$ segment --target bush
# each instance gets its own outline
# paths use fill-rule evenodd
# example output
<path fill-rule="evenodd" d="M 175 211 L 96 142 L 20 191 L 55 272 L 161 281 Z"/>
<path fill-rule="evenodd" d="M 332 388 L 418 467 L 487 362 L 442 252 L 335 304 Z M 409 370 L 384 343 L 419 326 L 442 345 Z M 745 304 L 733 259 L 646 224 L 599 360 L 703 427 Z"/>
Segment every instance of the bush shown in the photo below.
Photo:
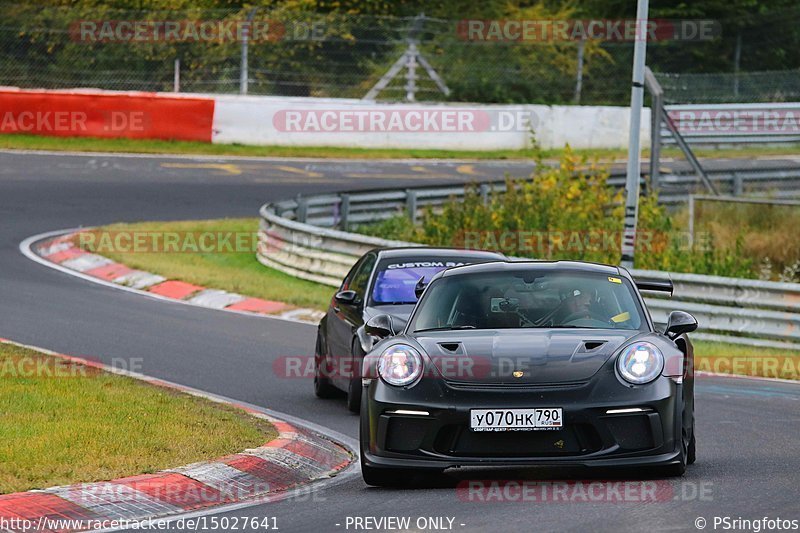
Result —
<path fill-rule="evenodd" d="M 535 172 L 527 179 L 506 178 L 506 193 L 492 195 L 488 201 L 482 198 L 478 183 L 466 185 L 464 200 L 453 198 L 440 207 L 427 209 L 416 226 L 404 214 L 357 229 L 363 233 L 435 246 L 496 250 L 511 256 L 558 260 L 564 259 L 616 264 L 620 261 L 624 209 L 623 192 L 608 185 L 609 170 L 574 154 L 567 147 L 558 166 L 543 165 L 540 160 Z M 664 206 L 659 204 L 655 194 L 642 195 L 639 208 L 637 231 L 636 268 L 699 273 L 738 277 L 755 277 L 756 262 L 743 253 L 743 236 L 724 246 L 717 245 L 712 234 L 690 245 L 686 232 L 679 228 Z"/>

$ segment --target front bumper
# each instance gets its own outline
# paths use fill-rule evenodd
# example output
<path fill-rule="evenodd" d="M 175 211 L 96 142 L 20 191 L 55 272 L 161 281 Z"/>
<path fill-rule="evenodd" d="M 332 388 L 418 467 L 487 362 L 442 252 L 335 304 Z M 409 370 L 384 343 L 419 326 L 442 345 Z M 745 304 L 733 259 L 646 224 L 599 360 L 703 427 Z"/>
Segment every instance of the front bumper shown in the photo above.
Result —
<path fill-rule="evenodd" d="M 680 461 L 683 386 L 671 378 L 661 377 L 648 385 L 632 387 L 620 382 L 612 370 L 604 368 L 587 383 L 555 386 L 513 387 L 451 385 L 439 379 L 424 379 L 408 390 L 387 385 L 379 379 L 365 380 L 361 427 L 362 462 L 371 467 L 440 469 L 459 466 L 513 466 L 530 465 L 553 466 L 657 466 L 675 464 Z M 470 408 L 529 408 L 533 407 L 562 408 L 564 425 L 561 430 L 539 431 L 475 432 L 469 430 Z M 613 413 L 621 409 L 641 409 L 635 412 Z M 423 411 L 429 414 L 404 414 L 403 411 Z"/>

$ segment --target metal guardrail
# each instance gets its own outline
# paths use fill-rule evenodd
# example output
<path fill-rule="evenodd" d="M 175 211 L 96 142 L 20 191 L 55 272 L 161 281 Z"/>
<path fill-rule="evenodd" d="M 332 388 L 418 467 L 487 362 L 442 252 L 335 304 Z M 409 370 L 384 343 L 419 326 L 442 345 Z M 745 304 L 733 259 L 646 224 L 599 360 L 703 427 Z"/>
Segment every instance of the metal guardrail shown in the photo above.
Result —
<path fill-rule="evenodd" d="M 419 245 L 346 232 L 355 224 L 377 221 L 402 212 L 418 215 L 425 205 L 439 205 L 449 198 L 463 195 L 463 186 L 455 187 L 436 187 L 309 196 L 263 205 L 260 211 L 259 243 L 257 257 L 262 264 L 294 276 L 332 286 L 338 286 L 356 260 L 367 251 L 375 247 Z M 672 279 L 675 288 L 673 298 L 669 300 L 657 297 L 647 297 L 649 310 L 657 323 L 665 323 L 669 312 L 678 309 L 695 314 L 702 327 L 695 337 L 744 344 L 800 349 L 800 284 L 654 271 L 634 270 L 632 275 L 658 279 Z M 500 184 L 484 184 L 480 192 L 487 196 L 501 189 Z"/>
<path fill-rule="evenodd" d="M 775 167 L 771 168 L 724 170 L 707 170 L 706 173 L 720 193 L 737 196 L 744 194 L 786 198 L 800 197 L 800 167 Z M 659 202 L 670 204 L 681 203 L 687 201 L 690 194 L 701 188 L 702 182 L 698 175 L 685 173 L 659 174 Z"/>
<path fill-rule="evenodd" d="M 673 121 L 683 138 L 692 144 L 744 144 L 767 143 L 800 143 L 800 125 L 797 120 L 800 116 L 800 103 L 727 103 L 725 104 L 704 104 L 672 105 L 664 106 L 667 114 Z M 661 128 L 661 141 L 666 144 L 674 144 L 676 140 L 668 128 Z"/>
<path fill-rule="evenodd" d="M 731 186 L 720 189 L 719 176 L 712 177 L 703 166 L 692 149 L 692 145 L 720 145 L 760 143 L 770 144 L 792 142 L 800 142 L 800 130 L 797 119 L 800 108 L 800 103 L 776 103 L 760 104 L 738 103 L 732 104 L 664 105 L 666 96 L 663 88 L 651 70 L 645 67 L 645 84 L 651 96 L 651 155 L 648 174 L 650 186 L 657 190 L 667 187 L 667 195 L 660 198 L 680 201 L 670 189 L 675 189 L 683 181 L 681 177 L 671 176 L 661 177 L 660 157 L 662 144 L 675 144 L 683 153 L 694 172 L 694 180 L 701 183 L 709 193 L 716 195 L 722 193 L 741 195 L 746 178 L 754 179 L 757 185 L 752 192 L 763 192 L 775 189 L 788 192 L 790 196 L 797 196 L 797 184 L 790 181 L 778 182 L 790 187 L 775 187 L 775 178 L 795 180 L 800 172 L 797 168 L 780 169 L 778 173 L 765 173 L 757 171 L 756 175 L 744 176 L 738 173 L 738 169 L 732 171 L 729 179 Z"/>

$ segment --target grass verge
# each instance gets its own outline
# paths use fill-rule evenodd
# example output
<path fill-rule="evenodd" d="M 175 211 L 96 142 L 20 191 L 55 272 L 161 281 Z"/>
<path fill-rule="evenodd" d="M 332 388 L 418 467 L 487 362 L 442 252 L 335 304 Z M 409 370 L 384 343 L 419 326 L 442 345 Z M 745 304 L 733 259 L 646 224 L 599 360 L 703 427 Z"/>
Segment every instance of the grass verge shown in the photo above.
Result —
<path fill-rule="evenodd" d="M 54 137 L 20 134 L 2 134 L 0 138 L 0 148 L 9 149 L 90 152 L 119 152 L 153 154 L 211 155 L 216 156 L 347 158 L 360 159 L 434 158 L 443 159 L 531 159 L 538 155 L 548 159 L 559 159 L 563 149 L 553 149 L 538 151 L 533 149 L 513 150 L 464 151 L 425 149 L 382 149 L 327 147 L 258 146 L 235 144 L 214 144 L 198 142 L 126 139 L 107 139 L 84 137 Z M 800 147 L 797 143 L 778 146 L 751 146 L 720 149 L 695 149 L 697 157 L 732 158 L 747 158 L 759 156 L 795 155 Z M 574 149 L 573 153 L 606 161 L 627 159 L 627 149 Z M 662 151 L 662 157 L 683 158 L 682 152 L 678 148 L 666 147 Z M 642 157 L 649 158 L 649 151 L 645 149 Z"/>
<path fill-rule="evenodd" d="M 692 340 L 695 351 L 695 368 L 699 371 L 713 372 L 725 374 L 800 380 L 800 351 L 786 349 L 754 347 L 727 343 Z"/>
<path fill-rule="evenodd" d="M 271 424 L 231 407 L 70 362 L 35 351 L 7 344 L 0 344 L 0 487 L 0 494 L 66 484 L 114 479 L 212 459 L 263 444 L 276 437 L 277 432 Z"/>
<path fill-rule="evenodd" d="M 324 310 L 328 307 L 334 288 L 296 278 L 262 265 L 256 260 L 255 247 L 258 219 L 254 218 L 238 219 L 199 220 L 171 222 L 150 222 L 127 224 L 115 224 L 98 228 L 97 232 L 106 232 L 110 235 L 154 233 L 160 235 L 174 234 L 179 236 L 182 243 L 189 243 L 189 235 L 198 236 L 202 234 L 223 235 L 229 234 L 235 236 L 230 242 L 235 244 L 237 235 L 245 245 L 240 249 L 229 250 L 221 245 L 220 250 L 209 253 L 193 252 L 191 246 L 182 252 L 164 252 L 160 253 L 112 250 L 103 247 L 103 241 L 98 237 L 94 246 L 84 244 L 83 248 L 93 251 L 133 268 L 152 272 L 166 277 L 216 289 L 220 289 L 249 296 L 284 302 L 296 306 Z"/>

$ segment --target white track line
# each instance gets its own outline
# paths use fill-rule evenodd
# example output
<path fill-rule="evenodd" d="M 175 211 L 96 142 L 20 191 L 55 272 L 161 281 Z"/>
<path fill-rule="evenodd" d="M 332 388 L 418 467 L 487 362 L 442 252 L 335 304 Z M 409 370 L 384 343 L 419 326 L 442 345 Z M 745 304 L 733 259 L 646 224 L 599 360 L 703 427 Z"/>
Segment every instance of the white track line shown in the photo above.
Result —
<path fill-rule="evenodd" d="M 729 374 L 701 371 L 697 371 L 695 376 L 705 378 L 721 378 L 742 379 L 762 381 L 779 383 L 796 385 L 800 385 L 800 380 L 795 380 L 782 378 L 755 376 L 750 376 L 733 374 Z"/>

